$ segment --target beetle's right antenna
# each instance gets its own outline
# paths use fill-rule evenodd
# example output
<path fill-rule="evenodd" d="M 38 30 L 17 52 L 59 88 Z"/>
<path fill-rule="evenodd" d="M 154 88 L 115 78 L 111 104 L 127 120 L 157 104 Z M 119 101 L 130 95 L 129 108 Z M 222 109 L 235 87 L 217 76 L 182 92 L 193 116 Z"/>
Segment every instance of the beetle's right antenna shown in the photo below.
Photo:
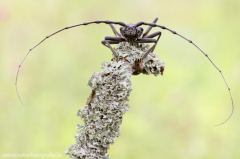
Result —
<path fill-rule="evenodd" d="M 18 76 L 20 69 L 21 66 L 30 52 L 44 41 L 48 38 L 64 30 L 80 26 L 85 25 L 96 23 L 97 24 L 101 23 L 110 24 L 117 24 L 122 26 L 126 26 L 126 24 L 120 21 L 116 22 L 118 21 L 101 20 L 97 20 L 95 21 L 87 22 L 83 23 L 70 26 L 68 26 L 57 31 L 47 36 L 37 44 L 28 51 L 28 53 L 27 53 L 22 61 L 19 66 L 18 69 L 15 82 L 16 91 L 19 99 L 24 106 L 24 107 L 28 108 L 22 101 L 19 95 L 17 85 Z"/>

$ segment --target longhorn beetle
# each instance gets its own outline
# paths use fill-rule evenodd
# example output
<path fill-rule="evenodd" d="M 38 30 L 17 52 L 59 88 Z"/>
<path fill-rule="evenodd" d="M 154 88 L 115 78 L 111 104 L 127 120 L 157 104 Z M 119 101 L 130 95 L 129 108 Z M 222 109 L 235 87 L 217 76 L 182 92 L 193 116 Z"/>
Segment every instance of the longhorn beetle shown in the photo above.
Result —
<path fill-rule="evenodd" d="M 217 67 L 205 52 L 201 49 L 192 41 L 177 33 L 177 32 L 170 29 L 164 26 L 156 24 L 158 18 L 155 18 L 153 22 L 149 23 L 141 21 L 135 24 L 126 24 L 120 21 L 99 20 L 68 26 L 57 31 L 47 36 L 37 44 L 29 50 L 20 64 L 17 72 L 15 84 L 17 94 L 19 99 L 23 105 L 27 108 L 22 101 L 19 95 L 17 87 L 17 81 L 20 68 L 26 58 L 30 52 L 48 38 L 64 30 L 84 25 L 87 25 L 95 23 L 98 24 L 102 23 L 109 24 L 115 36 L 106 36 L 104 40 L 103 39 L 102 44 L 111 50 L 117 62 L 119 59 L 118 55 L 115 51 L 110 44 L 119 44 L 120 42 L 139 43 L 154 43 L 154 45 L 142 56 L 141 61 L 141 65 L 143 60 L 150 52 L 153 52 L 157 44 L 159 39 L 161 36 L 161 31 L 158 31 L 148 35 L 148 34 L 153 27 L 156 27 L 170 31 L 170 32 L 179 36 L 195 46 L 195 47 L 203 53 L 213 65 L 220 73 L 228 89 L 231 98 L 232 106 L 232 110 L 230 115 L 225 121 L 220 124 L 213 126 L 218 126 L 223 124 L 227 121 L 229 120 L 233 113 L 234 109 L 234 105 L 233 100 L 230 89 L 223 75 L 221 70 Z M 145 32 L 143 32 L 143 28 L 140 26 L 145 25 L 149 26 Z M 114 25 L 115 24 L 120 25 L 120 34 Z M 153 38 L 157 37 L 157 39 Z"/>

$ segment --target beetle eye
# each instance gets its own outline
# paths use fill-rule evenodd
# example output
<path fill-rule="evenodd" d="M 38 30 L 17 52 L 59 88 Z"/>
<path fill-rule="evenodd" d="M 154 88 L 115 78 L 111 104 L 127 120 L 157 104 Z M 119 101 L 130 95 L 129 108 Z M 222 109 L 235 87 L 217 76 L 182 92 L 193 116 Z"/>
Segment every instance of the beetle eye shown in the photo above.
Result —
<path fill-rule="evenodd" d="M 120 30 L 122 33 L 125 29 L 126 28 L 122 26 L 121 28 L 120 26 Z"/>
<path fill-rule="evenodd" d="M 143 32 L 143 28 L 141 27 L 137 27 L 137 29 L 139 32 Z"/>

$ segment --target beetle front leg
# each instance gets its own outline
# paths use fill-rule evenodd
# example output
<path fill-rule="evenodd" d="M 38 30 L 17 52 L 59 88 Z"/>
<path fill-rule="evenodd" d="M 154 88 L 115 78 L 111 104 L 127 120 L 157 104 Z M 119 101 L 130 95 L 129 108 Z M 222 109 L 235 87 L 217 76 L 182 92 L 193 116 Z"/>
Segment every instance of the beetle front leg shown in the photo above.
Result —
<path fill-rule="evenodd" d="M 102 44 L 110 49 L 111 49 L 111 50 L 114 55 L 116 59 L 117 62 L 119 60 L 118 55 L 115 51 L 111 46 L 110 44 L 117 44 L 121 42 L 124 42 L 125 40 L 125 39 L 118 37 L 108 36 L 104 38 L 106 39 L 101 42 Z"/>
<path fill-rule="evenodd" d="M 159 38 L 160 40 L 161 35 L 161 31 L 156 31 L 158 32 L 155 32 L 151 34 L 146 36 L 145 38 L 153 38 L 157 36 L 158 36 L 156 43 L 157 45 Z M 152 51 L 153 52 L 155 48 L 155 46 Z"/>
<path fill-rule="evenodd" d="M 151 52 L 153 52 L 156 46 L 161 35 L 161 31 L 158 31 L 156 32 L 146 36 L 145 38 L 139 39 L 136 41 L 139 43 L 156 43 L 142 56 L 142 60 Z M 152 39 L 155 37 L 158 36 L 158 38 L 156 39 Z"/>
<path fill-rule="evenodd" d="M 109 43 L 109 41 L 107 40 L 103 40 L 102 43 L 104 45 L 111 49 L 111 50 L 114 55 L 116 59 L 117 62 L 119 60 L 118 55 L 114 50 Z M 118 43 L 120 42 L 116 42 L 116 44 Z"/>
<path fill-rule="evenodd" d="M 136 41 L 139 43 L 156 43 L 142 56 L 141 61 L 141 67 L 143 66 L 142 63 L 143 63 L 143 59 L 146 58 L 149 53 L 154 51 L 155 48 L 161 35 L 161 32 L 159 31 L 157 32 L 156 32 L 146 36 L 145 38 L 139 39 Z M 158 38 L 156 39 L 152 39 L 155 37 L 158 36 Z"/>

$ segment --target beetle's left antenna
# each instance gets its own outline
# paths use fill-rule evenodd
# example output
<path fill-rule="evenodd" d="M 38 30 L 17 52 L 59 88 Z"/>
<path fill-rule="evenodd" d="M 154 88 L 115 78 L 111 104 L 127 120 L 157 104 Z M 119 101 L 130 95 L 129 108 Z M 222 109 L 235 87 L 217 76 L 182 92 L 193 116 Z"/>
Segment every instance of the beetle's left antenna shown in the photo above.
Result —
<path fill-rule="evenodd" d="M 31 48 L 25 56 L 21 63 L 20 64 L 18 68 L 17 74 L 16 77 L 15 85 L 17 94 L 20 101 L 24 106 L 24 107 L 28 108 L 22 101 L 18 92 L 17 83 L 18 76 L 20 69 L 21 66 L 28 55 L 33 49 L 39 45 L 45 40 L 49 37 L 65 29 L 62 29 L 50 35 L 45 37 L 45 38 L 32 48 Z"/>
<path fill-rule="evenodd" d="M 27 53 L 22 61 L 19 66 L 18 69 L 15 82 L 16 91 L 19 99 L 24 106 L 24 107 L 28 108 L 22 101 L 19 95 L 17 87 L 18 73 L 19 75 L 20 68 L 26 58 L 30 52 L 44 41 L 48 38 L 64 30 L 72 28 L 83 25 L 94 24 L 92 23 L 100 24 L 98 23 L 113 24 L 117 24 L 122 26 L 126 26 L 126 24 L 120 21 L 116 21 L 102 20 L 97 20 L 95 21 L 87 22 L 83 23 L 70 26 L 68 26 L 57 31 L 47 36 L 37 44 L 28 51 L 28 53 Z"/>

